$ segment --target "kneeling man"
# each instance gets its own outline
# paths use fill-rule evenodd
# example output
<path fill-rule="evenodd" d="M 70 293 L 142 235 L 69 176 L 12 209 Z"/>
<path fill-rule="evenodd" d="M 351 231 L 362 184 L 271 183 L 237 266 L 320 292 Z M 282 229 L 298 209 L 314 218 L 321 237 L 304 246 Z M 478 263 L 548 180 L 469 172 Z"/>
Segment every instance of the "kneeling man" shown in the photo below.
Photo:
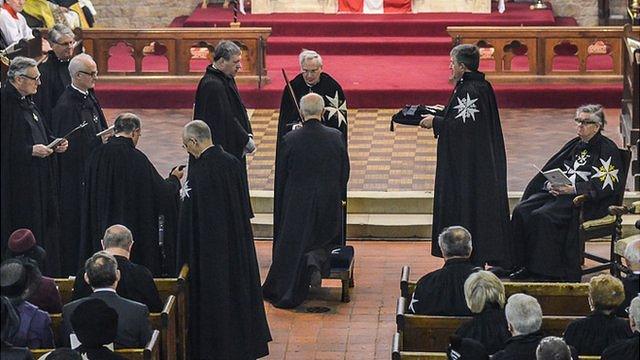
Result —
<path fill-rule="evenodd" d="M 521 201 L 514 210 L 512 217 L 514 263 L 520 268 L 509 276 L 514 279 L 534 278 L 538 279 L 580 281 L 581 248 L 578 236 L 578 217 L 572 201 L 576 195 L 586 195 L 591 199 L 584 204 L 584 220 L 591 220 L 605 216 L 610 205 L 614 204 L 624 186 L 624 180 L 619 172 L 622 166 L 619 150 L 614 142 L 601 133 L 606 123 L 603 108 L 599 105 L 585 105 L 576 110 L 577 137 L 568 142 L 561 150 L 552 157 L 542 170 L 561 169 L 571 181 L 571 185 L 554 185 L 549 183 L 543 174 L 537 174 L 528 185 Z"/>
<path fill-rule="evenodd" d="M 280 154 L 276 165 L 278 181 L 275 191 L 281 199 L 274 210 L 274 225 L 278 224 L 279 232 L 274 238 L 273 253 L 273 261 L 263 288 L 264 297 L 277 307 L 286 308 L 296 307 L 306 299 L 309 285 L 320 286 L 321 274 L 329 271 L 329 255 L 331 250 L 341 245 L 342 192 L 346 187 L 349 174 L 349 159 L 342 133 L 337 129 L 326 127 L 320 122 L 324 109 L 324 100 L 319 94 L 311 93 L 301 98 L 300 106 L 304 122 L 302 128 L 292 131 L 283 137 L 279 147 Z"/>

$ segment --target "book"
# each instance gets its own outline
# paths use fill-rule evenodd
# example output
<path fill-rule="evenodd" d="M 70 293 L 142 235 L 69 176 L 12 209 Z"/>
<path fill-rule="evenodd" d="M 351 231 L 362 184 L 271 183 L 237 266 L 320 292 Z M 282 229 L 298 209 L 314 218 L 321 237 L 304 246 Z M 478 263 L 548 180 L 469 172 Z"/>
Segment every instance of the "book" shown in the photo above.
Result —
<path fill-rule="evenodd" d="M 534 165 L 535 168 L 548 180 L 550 184 L 555 185 L 564 185 L 573 186 L 572 182 L 561 169 L 557 168 L 548 170 L 547 171 L 543 171 Z"/>
<path fill-rule="evenodd" d="M 87 122 L 85 121 L 75 128 L 70 131 L 62 137 L 54 139 L 52 142 L 47 145 L 47 148 L 51 149 L 55 149 L 61 142 L 65 140 L 74 133 L 79 130 L 87 126 Z"/>

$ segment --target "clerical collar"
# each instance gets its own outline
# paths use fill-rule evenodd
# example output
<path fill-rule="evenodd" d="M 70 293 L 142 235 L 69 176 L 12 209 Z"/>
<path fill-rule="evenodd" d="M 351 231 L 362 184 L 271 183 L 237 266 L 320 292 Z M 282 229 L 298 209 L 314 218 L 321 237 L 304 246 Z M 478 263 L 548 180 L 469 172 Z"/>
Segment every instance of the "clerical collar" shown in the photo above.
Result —
<path fill-rule="evenodd" d="M 20 20 L 19 19 L 16 12 L 9 4 L 5 2 L 2 6 L 11 16 L 13 18 L 16 20 Z"/>
<path fill-rule="evenodd" d="M 72 83 L 71 82 L 71 87 L 82 94 L 86 96 L 88 96 L 88 91 L 84 91 L 77 87 Z"/>

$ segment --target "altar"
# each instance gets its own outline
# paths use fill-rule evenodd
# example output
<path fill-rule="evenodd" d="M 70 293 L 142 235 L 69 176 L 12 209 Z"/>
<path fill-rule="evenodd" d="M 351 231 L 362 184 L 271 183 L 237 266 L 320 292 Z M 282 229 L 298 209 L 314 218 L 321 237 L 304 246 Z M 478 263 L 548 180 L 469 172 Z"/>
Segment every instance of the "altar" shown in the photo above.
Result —
<path fill-rule="evenodd" d="M 454 13 L 458 12 L 469 13 L 491 13 L 491 0 L 252 0 L 252 14 L 288 13 L 323 13 L 327 14 L 348 13 L 380 14 L 385 13 L 427 13 L 431 12 Z"/>

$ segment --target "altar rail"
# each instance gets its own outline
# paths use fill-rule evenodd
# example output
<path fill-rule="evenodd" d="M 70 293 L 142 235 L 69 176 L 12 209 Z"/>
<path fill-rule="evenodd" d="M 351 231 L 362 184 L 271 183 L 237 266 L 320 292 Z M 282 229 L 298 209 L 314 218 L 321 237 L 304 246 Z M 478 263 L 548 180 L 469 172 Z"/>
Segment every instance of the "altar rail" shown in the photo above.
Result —
<path fill-rule="evenodd" d="M 470 43 L 478 45 L 481 49 L 481 63 L 485 62 L 483 70 L 489 78 L 495 81 L 568 82 L 622 82 L 622 55 L 624 31 L 622 26 L 598 27 L 555 27 L 448 27 L 447 30 L 453 40 L 453 44 Z M 638 32 L 640 28 L 634 26 L 633 31 Z M 487 66 L 494 62 L 493 66 Z"/>
<path fill-rule="evenodd" d="M 150 82 L 166 82 L 197 81 L 202 75 L 205 66 L 211 62 L 213 48 L 221 40 L 233 40 L 242 48 L 242 68 L 236 77 L 237 82 L 249 82 L 264 84 L 269 82 L 266 67 L 266 42 L 271 32 L 271 28 L 180 28 L 136 29 L 102 29 L 83 29 L 81 35 L 85 51 L 93 56 L 100 72 L 100 81 L 128 81 L 149 83 Z"/>

